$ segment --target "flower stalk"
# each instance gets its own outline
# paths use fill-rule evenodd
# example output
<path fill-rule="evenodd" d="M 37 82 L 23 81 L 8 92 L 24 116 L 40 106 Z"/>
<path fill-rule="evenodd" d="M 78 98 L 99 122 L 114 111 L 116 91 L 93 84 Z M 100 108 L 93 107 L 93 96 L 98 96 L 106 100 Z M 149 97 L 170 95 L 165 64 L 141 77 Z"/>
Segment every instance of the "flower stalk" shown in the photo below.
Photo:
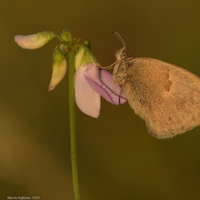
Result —
<path fill-rule="evenodd" d="M 68 52 L 67 56 L 68 74 L 69 95 L 69 107 L 70 125 L 70 137 L 71 155 L 72 174 L 73 183 L 74 195 L 74 199 L 76 200 L 80 200 L 79 184 L 78 177 L 78 168 L 77 161 L 76 142 L 76 132 L 75 115 L 75 111 L 74 86 L 74 82 L 75 64 L 75 51 L 72 47 Z"/>

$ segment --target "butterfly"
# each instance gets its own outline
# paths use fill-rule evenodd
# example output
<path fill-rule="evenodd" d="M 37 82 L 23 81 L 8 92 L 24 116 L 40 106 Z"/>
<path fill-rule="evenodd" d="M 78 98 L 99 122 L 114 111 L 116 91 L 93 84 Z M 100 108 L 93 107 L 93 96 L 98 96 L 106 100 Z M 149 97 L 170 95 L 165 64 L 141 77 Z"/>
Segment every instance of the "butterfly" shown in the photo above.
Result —
<path fill-rule="evenodd" d="M 192 129 L 200 124 L 200 78 L 188 71 L 175 65 L 155 59 L 146 57 L 142 57 L 134 58 L 127 53 L 126 45 L 120 35 L 116 32 L 111 32 L 114 34 L 120 39 L 124 46 L 116 52 L 116 61 L 109 67 L 113 68 L 113 76 L 115 84 L 120 85 L 125 96 L 135 113 L 145 120 L 149 132 L 154 136 L 158 138 L 170 138 L 178 134 L 183 133 Z"/>

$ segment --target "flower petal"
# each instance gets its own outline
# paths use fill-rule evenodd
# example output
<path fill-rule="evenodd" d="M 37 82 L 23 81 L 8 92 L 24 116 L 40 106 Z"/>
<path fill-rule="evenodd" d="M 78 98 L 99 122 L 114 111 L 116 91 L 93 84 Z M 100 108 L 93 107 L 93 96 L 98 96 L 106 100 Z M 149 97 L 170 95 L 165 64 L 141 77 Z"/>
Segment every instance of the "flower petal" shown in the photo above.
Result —
<path fill-rule="evenodd" d="M 90 63 L 85 71 L 85 77 L 90 86 L 106 100 L 113 104 L 117 105 L 125 103 L 126 101 L 125 97 L 121 95 L 121 90 L 120 86 L 119 86 L 114 83 L 112 75 L 108 72 L 104 70 L 100 70 L 96 64 Z"/>
<path fill-rule="evenodd" d="M 49 90 L 53 90 L 60 81 L 62 80 L 66 73 L 67 68 L 67 64 L 65 56 L 63 55 L 58 45 L 54 50 L 53 55 L 52 68 L 53 68 L 51 80 L 49 86 Z"/>
<path fill-rule="evenodd" d="M 27 49 L 35 49 L 39 48 L 43 46 L 52 40 L 55 36 L 56 35 L 52 32 L 48 31 L 43 31 L 45 32 L 40 32 L 35 34 L 29 35 L 18 35 L 14 36 L 14 39 L 17 44 L 21 47 Z"/>
<path fill-rule="evenodd" d="M 86 114 L 92 117 L 96 118 L 99 116 L 100 112 L 100 95 L 93 90 L 90 86 L 86 80 L 84 76 L 85 70 L 88 68 L 84 67 L 79 67 L 75 74 L 75 97 L 76 103 L 80 110 Z"/>

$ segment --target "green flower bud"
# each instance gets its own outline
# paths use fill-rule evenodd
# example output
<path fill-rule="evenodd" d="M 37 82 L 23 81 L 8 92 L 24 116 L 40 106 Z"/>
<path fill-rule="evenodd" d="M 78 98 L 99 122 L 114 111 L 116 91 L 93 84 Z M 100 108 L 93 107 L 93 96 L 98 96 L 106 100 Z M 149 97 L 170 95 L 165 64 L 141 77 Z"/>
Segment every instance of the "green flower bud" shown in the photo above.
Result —
<path fill-rule="evenodd" d="M 14 37 L 16 43 L 21 47 L 27 49 L 35 49 L 39 48 L 43 46 L 49 42 L 54 38 L 55 38 L 55 34 L 52 32 L 48 31 L 45 31 L 30 35 L 18 35 Z"/>
<path fill-rule="evenodd" d="M 94 63 L 98 65 L 99 65 L 99 64 L 94 56 L 89 49 L 90 48 L 85 47 L 87 46 L 82 45 L 78 50 L 75 57 L 75 67 L 76 71 L 80 66 L 86 65 L 90 63 Z"/>
<path fill-rule="evenodd" d="M 60 46 L 58 46 L 54 49 L 52 63 L 52 68 L 53 68 L 51 80 L 49 86 L 49 90 L 53 90 L 60 81 L 62 80 L 66 73 L 67 67 L 66 57 L 65 57 L 60 49 Z"/>
<path fill-rule="evenodd" d="M 67 29 L 64 29 L 61 34 L 61 38 L 66 42 L 71 42 L 72 41 L 72 37 L 70 33 Z"/>

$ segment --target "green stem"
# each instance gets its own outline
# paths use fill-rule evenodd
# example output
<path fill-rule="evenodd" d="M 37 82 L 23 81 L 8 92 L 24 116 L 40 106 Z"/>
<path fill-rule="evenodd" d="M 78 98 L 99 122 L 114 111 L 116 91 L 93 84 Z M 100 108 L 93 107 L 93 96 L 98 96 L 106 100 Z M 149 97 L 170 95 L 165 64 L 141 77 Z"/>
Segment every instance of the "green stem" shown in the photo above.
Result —
<path fill-rule="evenodd" d="M 69 93 L 69 106 L 70 124 L 70 138 L 71 152 L 71 156 L 72 174 L 73 184 L 74 194 L 75 200 L 80 200 L 79 186 L 78 179 L 78 171 L 77 162 L 76 143 L 76 134 L 75 115 L 75 101 L 74 96 L 75 98 L 74 91 L 74 79 L 75 61 L 75 52 L 72 47 L 72 49 L 68 52 L 67 61 L 68 69 Z"/>

